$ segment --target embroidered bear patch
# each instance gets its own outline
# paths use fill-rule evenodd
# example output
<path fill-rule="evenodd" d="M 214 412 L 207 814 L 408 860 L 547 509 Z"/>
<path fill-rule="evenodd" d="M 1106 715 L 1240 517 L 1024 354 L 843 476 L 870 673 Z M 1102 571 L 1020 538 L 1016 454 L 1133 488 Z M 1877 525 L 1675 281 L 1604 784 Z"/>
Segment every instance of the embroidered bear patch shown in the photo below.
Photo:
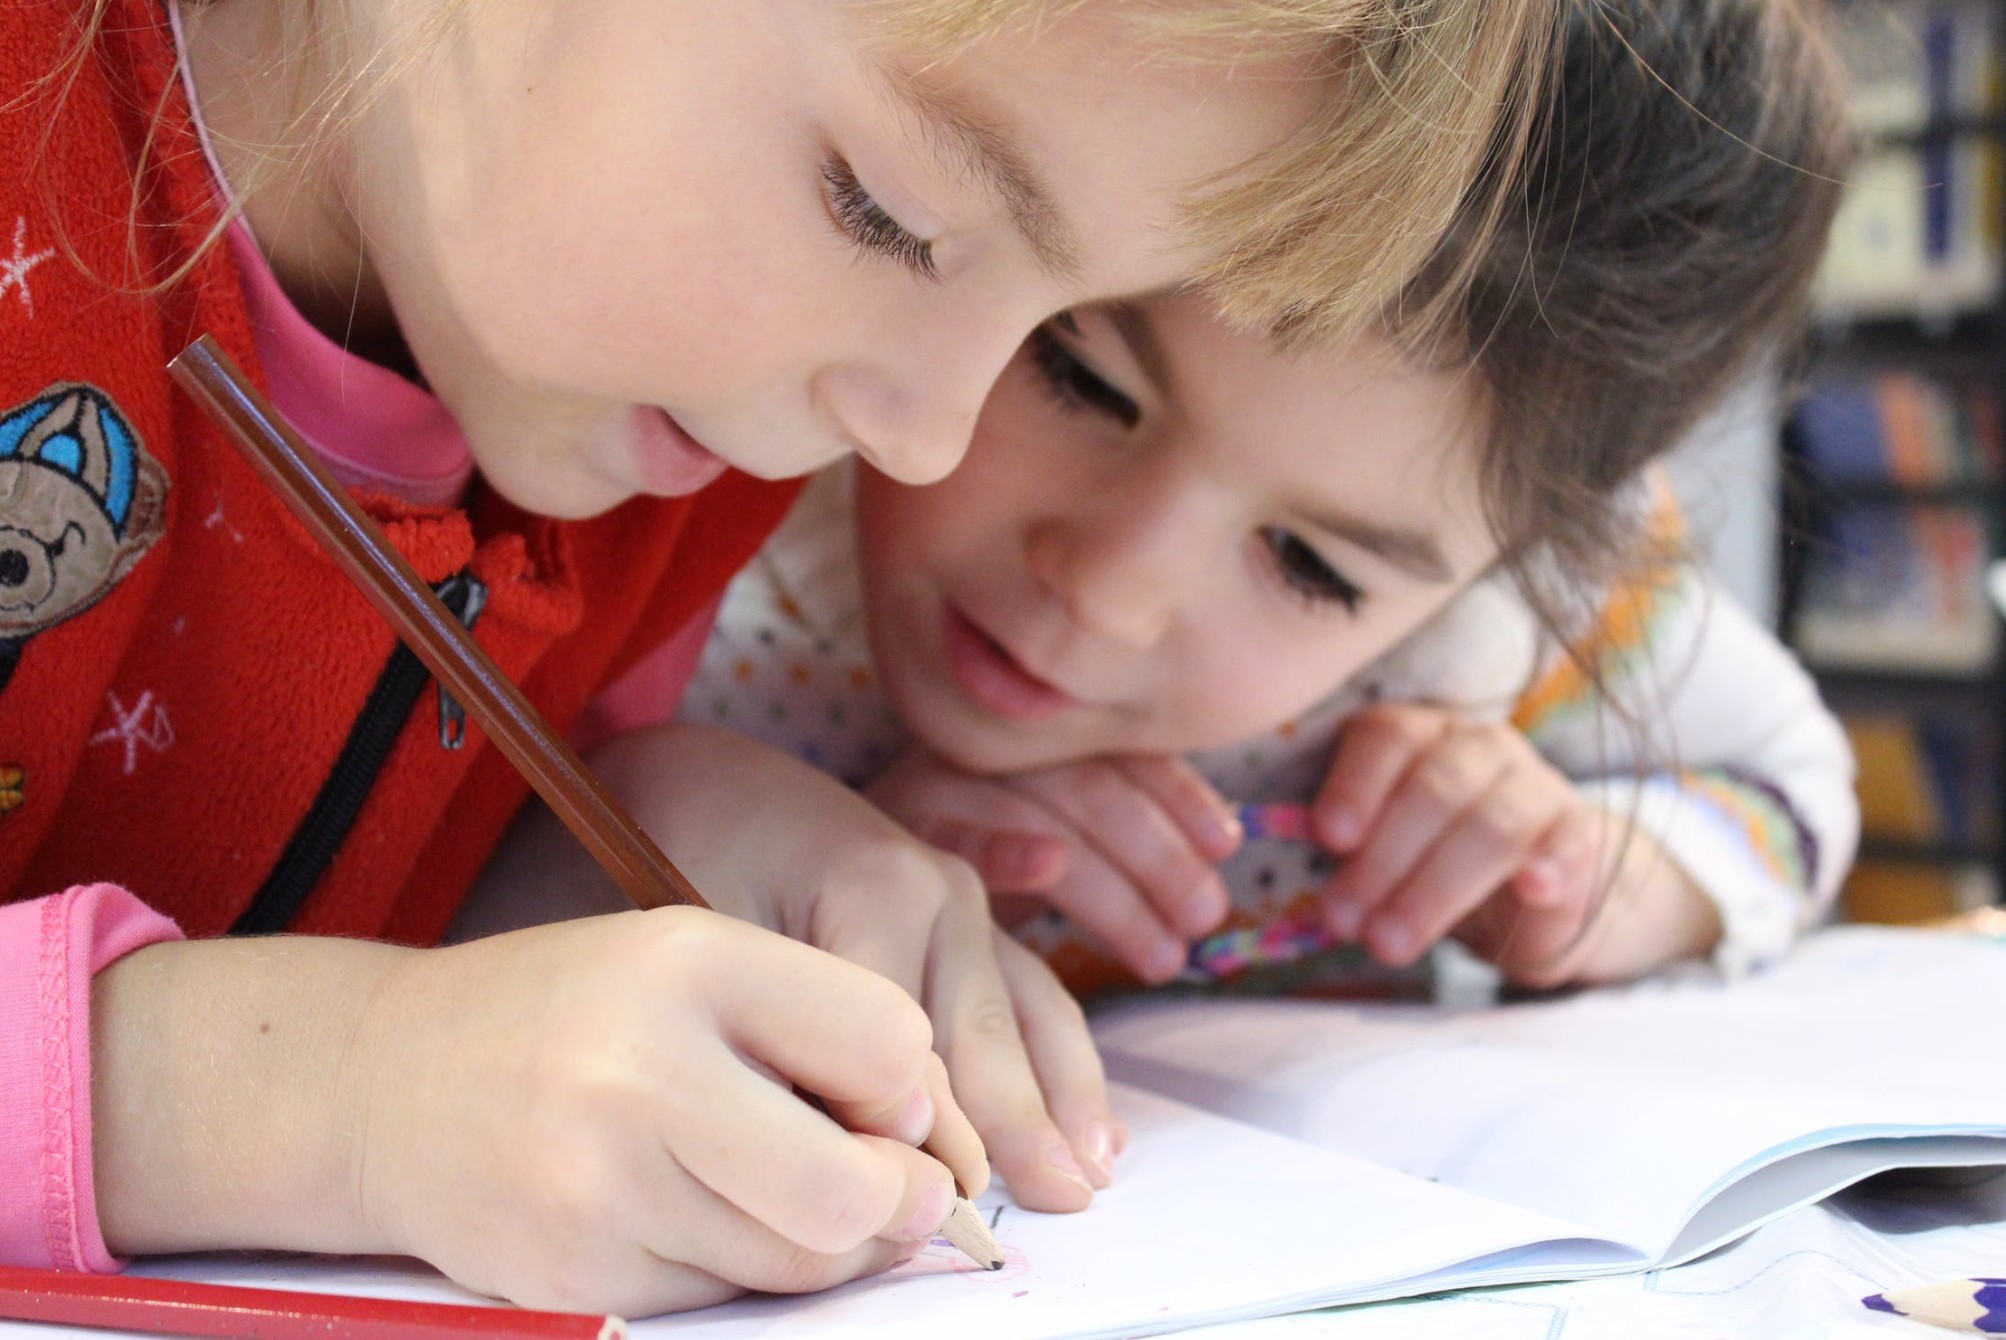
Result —
<path fill-rule="evenodd" d="M 82 383 L 58 383 L 0 417 L 0 687 L 4 687 L 25 642 L 33 635 L 89 608 L 121 580 L 164 532 L 168 477 L 106 394 Z"/>

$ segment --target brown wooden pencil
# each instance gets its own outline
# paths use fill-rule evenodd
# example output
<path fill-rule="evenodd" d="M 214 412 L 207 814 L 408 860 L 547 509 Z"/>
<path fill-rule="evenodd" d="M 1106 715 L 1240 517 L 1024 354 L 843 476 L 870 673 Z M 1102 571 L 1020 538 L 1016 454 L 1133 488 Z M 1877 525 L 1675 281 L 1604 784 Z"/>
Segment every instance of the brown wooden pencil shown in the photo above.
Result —
<path fill-rule="evenodd" d="M 168 369 L 184 389 L 225 429 L 258 471 L 307 526 L 438 680 L 482 727 L 536 791 L 637 905 L 647 909 L 667 904 L 708 905 L 688 879 L 661 852 L 422 579 L 297 433 L 206 334 L 171 361 Z"/>
<path fill-rule="evenodd" d="M 228 435 L 411 648 L 637 906 L 646 909 L 675 903 L 708 909 L 708 902 L 634 821 L 395 548 L 307 444 L 210 336 L 204 335 L 169 362 L 170 374 Z M 1002 1259 L 970 1201 L 958 1194 L 948 1239 L 987 1269 L 999 1269 Z"/>

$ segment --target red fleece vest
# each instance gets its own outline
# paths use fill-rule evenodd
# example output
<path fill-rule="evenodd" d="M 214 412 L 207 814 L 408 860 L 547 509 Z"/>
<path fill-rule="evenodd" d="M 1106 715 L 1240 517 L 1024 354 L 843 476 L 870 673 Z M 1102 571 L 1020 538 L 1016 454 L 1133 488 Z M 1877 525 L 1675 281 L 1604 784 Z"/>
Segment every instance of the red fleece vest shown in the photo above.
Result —
<path fill-rule="evenodd" d="M 258 375 L 241 289 L 225 246 L 208 245 L 219 207 L 177 80 L 165 14 L 147 0 L 116 0 L 76 81 L 50 80 L 77 45 L 76 0 L 12 0 L 0 8 L 0 673 L 11 672 L 0 692 L 0 894 L 22 898 L 97 879 L 125 884 L 197 936 L 227 931 L 265 884 L 317 798 L 397 645 L 390 629 L 164 372 L 166 362 L 205 331 Z M 429 582 L 466 571 L 489 589 L 475 635 L 560 730 L 600 687 L 707 603 L 783 514 L 794 488 L 730 475 L 691 500 L 638 500 L 585 523 L 532 518 L 478 490 L 468 510 L 426 510 L 370 499 L 393 540 Z M 289 928 L 427 942 L 439 935 L 527 789 L 477 728 L 460 750 L 444 748 L 435 687 L 424 686 L 353 824 Z M 194 255 L 187 277 L 157 288 Z"/>

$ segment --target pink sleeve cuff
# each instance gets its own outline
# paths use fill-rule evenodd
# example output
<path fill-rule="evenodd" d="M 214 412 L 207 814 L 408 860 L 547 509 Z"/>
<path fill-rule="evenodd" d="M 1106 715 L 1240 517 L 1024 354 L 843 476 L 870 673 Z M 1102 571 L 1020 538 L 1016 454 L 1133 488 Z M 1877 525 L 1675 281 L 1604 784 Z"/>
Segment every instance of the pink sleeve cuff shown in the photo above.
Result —
<path fill-rule="evenodd" d="M 181 936 L 175 924 L 117 885 L 99 884 L 72 888 L 61 894 L 0 906 L 0 1262 L 109 1273 L 121 1267 L 103 1241 L 95 1204 L 91 1137 L 90 980 L 97 971 L 135 948 Z"/>

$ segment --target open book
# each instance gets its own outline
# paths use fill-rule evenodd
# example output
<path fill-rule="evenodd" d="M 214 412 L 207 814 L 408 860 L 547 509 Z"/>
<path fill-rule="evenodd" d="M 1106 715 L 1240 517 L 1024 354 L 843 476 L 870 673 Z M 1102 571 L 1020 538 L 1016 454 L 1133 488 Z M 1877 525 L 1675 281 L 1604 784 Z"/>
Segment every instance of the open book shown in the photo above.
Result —
<path fill-rule="evenodd" d="M 1000 1191 L 984 1197 L 1009 1264 L 985 1274 L 939 1243 L 896 1272 L 812 1297 L 750 1299 L 637 1327 L 637 1332 L 710 1337 L 813 1333 L 874 1337 L 1144 1335 L 1232 1319 L 1480 1285 L 1583 1277 L 1678 1264 L 1877 1171 L 1899 1167 L 2006 1164 L 2006 1074 L 1997 1039 L 2006 1022 L 2006 943 L 1921 932 L 1841 928 L 1814 934 L 1792 959 L 1744 983 L 1691 978 L 1481 1010 L 1235 999 L 1132 1001 L 1094 1021 L 1132 1138 L 1112 1187 L 1083 1215 L 1043 1216 L 1016 1209 Z M 207 1277 L 450 1297 L 437 1278 L 361 1266 L 210 1261 Z"/>

